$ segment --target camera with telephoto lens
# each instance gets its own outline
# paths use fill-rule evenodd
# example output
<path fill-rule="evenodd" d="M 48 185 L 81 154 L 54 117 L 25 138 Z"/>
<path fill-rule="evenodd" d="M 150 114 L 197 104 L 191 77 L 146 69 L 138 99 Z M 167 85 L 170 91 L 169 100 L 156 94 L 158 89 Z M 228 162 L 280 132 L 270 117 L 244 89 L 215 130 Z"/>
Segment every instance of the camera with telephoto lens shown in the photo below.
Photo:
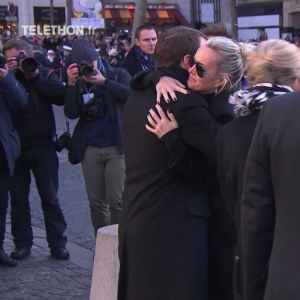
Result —
<path fill-rule="evenodd" d="M 86 120 L 90 121 L 95 119 L 98 117 L 104 117 L 105 113 L 105 108 L 106 104 L 101 98 L 97 98 L 93 97 L 83 106 L 83 115 Z"/>
<path fill-rule="evenodd" d="M 82 60 L 79 66 L 79 76 L 91 77 L 95 75 L 93 65 L 89 63 L 86 61 Z"/>
<path fill-rule="evenodd" d="M 1 69 L 5 69 L 6 61 L 5 57 L 1 52 L 0 55 L 0 67 Z"/>
<path fill-rule="evenodd" d="M 56 140 L 55 145 L 55 149 L 57 152 L 61 152 L 65 147 L 68 151 L 70 150 L 71 136 L 70 132 L 68 131 L 66 131 Z"/>
<path fill-rule="evenodd" d="M 28 58 L 24 52 L 20 52 L 20 54 L 16 57 L 16 61 L 21 68 L 27 73 L 33 73 L 37 70 L 38 66 L 38 64 L 34 58 L 29 57 Z"/>

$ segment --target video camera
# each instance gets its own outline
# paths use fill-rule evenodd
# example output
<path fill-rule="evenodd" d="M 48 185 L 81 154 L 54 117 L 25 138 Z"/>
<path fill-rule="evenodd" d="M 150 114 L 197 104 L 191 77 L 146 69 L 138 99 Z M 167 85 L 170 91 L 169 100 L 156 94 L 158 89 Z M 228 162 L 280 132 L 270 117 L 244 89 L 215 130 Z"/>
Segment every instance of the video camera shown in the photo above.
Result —
<path fill-rule="evenodd" d="M 33 73 L 37 70 L 38 66 L 38 64 L 34 58 L 29 57 L 28 58 L 24 52 L 20 52 L 20 54 L 16 57 L 16 61 L 21 68 L 26 72 L 29 73 Z"/>

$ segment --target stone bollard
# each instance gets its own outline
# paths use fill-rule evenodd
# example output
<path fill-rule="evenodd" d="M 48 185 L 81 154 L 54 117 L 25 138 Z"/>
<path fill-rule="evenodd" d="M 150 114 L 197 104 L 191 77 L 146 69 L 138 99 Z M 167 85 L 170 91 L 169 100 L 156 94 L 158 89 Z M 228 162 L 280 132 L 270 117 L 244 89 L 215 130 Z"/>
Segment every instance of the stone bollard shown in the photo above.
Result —
<path fill-rule="evenodd" d="M 90 300 L 117 300 L 117 291 L 119 270 L 118 247 L 118 225 L 112 225 L 106 227 L 100 228 L 97 233 L 95 253 L 93 269 L 91 289 Z"/>

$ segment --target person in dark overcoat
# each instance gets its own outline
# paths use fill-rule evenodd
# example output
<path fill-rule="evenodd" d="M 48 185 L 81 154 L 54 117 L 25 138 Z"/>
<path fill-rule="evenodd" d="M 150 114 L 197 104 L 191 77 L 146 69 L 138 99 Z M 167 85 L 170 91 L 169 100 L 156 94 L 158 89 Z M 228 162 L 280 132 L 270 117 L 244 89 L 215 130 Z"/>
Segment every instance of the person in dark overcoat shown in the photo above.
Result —
<path fill-rule="evenodd" d="M 217 139 L 218 159 L 218 172 L 223 196 L 230 213 L 234 219 L 238 235 L 238 244 L 236 249 L 235 272 L 235 285 L 236 289 L 235 294 L 237 300 L 244 299 L 243 278 L 243 267 L 241 235 L 241 202 L 243 191 L 243 180 L 246 161 L 261 108 L 267 100 L 279 95 L 291 92 L 292 88 L 289 86 L 282 86 L 285 80 L 285 75 L 286 66 L 280 67 L 279 61 L 284 61 L 285 56 L 294 56 L 295 47 L 281 40 L 271 40 L 263 43 L 256 48 L 247 59 L 247 66 L 250 82 L 250 88 L 236 92 L 228 101 L 234 105 L 234 109 L 238 118 L 225 126 L 220 132 Z M 271 73 L 267 72 L 267 64 L 271 70 L 277 70 L 277 72 Z"/>
<path fill-rule="evenodd" d="M 252 142 L 246 162 L 243 184 L 243 193 L 241 207 L 241 216 L 242 256 L 244 267 L 245 300 L 280 300 L 285 299 L 294 300 L 299 299 L 300 290 L 298 280 L 300 274 L 299 259 L 300 245 L 297 238 L 300 227 L 299 216 L 300 207 L 299 202 L 299 151 L 300 141 L 298 133 L 299 129 L 299 92 L 290 92 L 300 90 L 300 54 L 297 47 L 284 41 L 271 41 L 263 42 L 260 46 L 264 50 L 255 62 L 257 69 L 255 73 L 248 69 L 248 79 L 270 78 L 271 85 L 262 84 L 266 90 L 256 97 L 257 102 L 253 104 L 252 98 L 248 98 L 247 103 L 252 102 L 251 108 L 257 103 L 264 103 L 258 119 Z M 266 101 L 271 91 L 276 97 Z"/>
<path fill-rule="evenodd" d="M 14 171 L 14 165 L 21 152 L 21 145 L 19 136 L 13 125 L 11 114 L 12 111 L 16 111 L 23 108 L 27 104 L 28 100 L 25 89 L 20 85 L 5 65 L 0 70 L 0 266 L 11 267 L 15 267 L 18 263 L 9 257 L 5 252 L 3 247 L 5 238 L 6 220 L 8 201 L 8 197 L 9 181 Z"/>
<path fill-rule="evenodd" d="M 149 88 L 143 91 L 137 91 L 127 100 L 123 117 L 123 132 L 125 147 L 126 178 L 123 199 L 123 209 L 119 226 L 119 248 L 120 268 L 118 292 L 118 300 L 164 300 L 168 299 L 177 300 L 187 299 L 192 300 L 207 299 L 207 221 L 210 216 L 208 201 L 207 175 L 204 174 L 201 187 L 197 189 L 178 172 L 174 171 L 168 167 L 168 161 L 169 153 L 163 142 L 147 131 L 145 127 L 147 115 L 156 102 L 156 88 Z M 208 164 L 214 166 L 216 161 L 215 140 L 218 128 L 209 113 L 209 109 L 205 99 L 192 92 L 188 95 L 178 94 L 178 101 L 162 106 L 163 110 L 171 109 L 181 125 L 180 133 L 188 146 L 200 156 L 204 157 Z M 167 75 L 179 80 L 182 84 L 186 84 L 189 74 L 187 70 L 190 66 L 188 58 L 195 53 L 200 44 L 201 32 L 190 28 L 180 27 L 166 31 L 164 35 L 170 42 L 166 44 L 163 35 L 156 46 L 156 66 Z M 184 46 L 190 40 L 190 49 L 183 47 L 177 47 L 177 53 L 171 53 L 179 38 Z M 175 134 L 179 134 L 178 130 L 165 137 L 165 142 Z"/>

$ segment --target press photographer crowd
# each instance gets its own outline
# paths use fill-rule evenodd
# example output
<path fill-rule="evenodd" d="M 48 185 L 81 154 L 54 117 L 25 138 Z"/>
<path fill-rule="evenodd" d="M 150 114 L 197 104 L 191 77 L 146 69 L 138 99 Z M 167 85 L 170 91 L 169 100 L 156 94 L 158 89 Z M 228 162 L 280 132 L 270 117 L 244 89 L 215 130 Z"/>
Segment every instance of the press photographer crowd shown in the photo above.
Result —
<path fill-rule="evenodd" d="M 99 228 L 119 223 L 119 265 L 118 300 L 286 300 L 299 300 L 300 289 L 297 279 L 300 275 L 300 244 L 297 237 L 300 229 L 299 211 L 300 141 L 298 131 L 300 120 L 300 52 L 297 44 L 286 40 L 265 40 L 246 43 L 236 42 L 229 37 L 224 24 L 212 24 L 200 30 L 179 26 L 157 33 L 152 25 L 143 25 L 134 32 L 135 45 L 131 48 L 131 36 L 124 32 L 119 33 L 114 29 L 105 37 L 98 34 L 88 37 L 59 37 L 9 38 L 3 43 L 0 63 L 0 266 L 13 267 L 30 255 L 33 244 L 30 205 L 30 183 L 33 175 L 44 215 L 47 242 L 53 258 L 65 260 L 70 258 L 65 233 L 67 225 L 58 197 L 59 176 L 57 152 L 67 149 L 69 162 L 74 165 L 81 165 L 95 237 Z M 62 106 L 68 127 L 68 120 L 78 120 L 74 129 L 57 136 L 53 105 Z M 11 217 L 11 231 L 15 248 L 9 255 L 4 250 L 6 216 L 9 210 Z"/>

